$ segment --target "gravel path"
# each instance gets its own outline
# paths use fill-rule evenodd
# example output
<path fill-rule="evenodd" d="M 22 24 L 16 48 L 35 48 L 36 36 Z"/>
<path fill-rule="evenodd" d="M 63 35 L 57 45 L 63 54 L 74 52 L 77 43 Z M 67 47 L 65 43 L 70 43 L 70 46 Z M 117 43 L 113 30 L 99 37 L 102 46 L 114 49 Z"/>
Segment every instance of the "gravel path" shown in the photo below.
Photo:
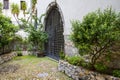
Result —
<path fill-rule="evenodd" d="M 1 65 L 0 66 L 0 80 L 73 80 L 71 79 L 65 75 L 65 74 L 58 71 L 57 68 L 58 63 L 57 62 L 52 60 L 52 59 L 47 58 L 49 57 L 39 58 L 38 58 L 34 56 L 24 56 L 20 57 L 16 57 L 12 60 Z"/>

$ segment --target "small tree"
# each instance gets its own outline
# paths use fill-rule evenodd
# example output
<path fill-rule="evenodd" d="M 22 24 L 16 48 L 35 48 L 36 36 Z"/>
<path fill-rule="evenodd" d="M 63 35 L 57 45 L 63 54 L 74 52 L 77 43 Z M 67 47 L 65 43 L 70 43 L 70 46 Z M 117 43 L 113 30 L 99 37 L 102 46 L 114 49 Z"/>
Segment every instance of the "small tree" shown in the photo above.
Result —
<path fill-rule="evenodd" d="M 93 67 L 94 67 L 94 66 L 99 58 L 104 55 L 106 56 L 108 55 L 109 47 L 111 46 L 118 41 L 120 41 L 120 13 L 114 13 L 116 12 L 111 9 L 112 8 L 108 8 L 103 11 L 99 10 L 98 10 L 94 12 L 90 13 L 85 16 L 84 17 L 82 22 L 78 21 L 72 21 L 72 31 L 73 33 L 71 34 L 71 38 L 73 42 L 78 49 L 80 54 L 82 55 L 89 54 L 91 57 L 91 63 Z"/>
<path fill-rule="evenodd" d="M 18 24 L 19 25 L 20 25 L 18 17 L 20 12 L 18 4 L 12 3 L 11 8 L 11 12 L 16 20 Z"/>
<path fill-rule="evenodd" d="M 25 12 L 27 8 L 27 6 L 26 2 L 22 2 L 22 5 L 21 5 L 23 12 L 25 18 L 25 14 L 27 14 Z"/>

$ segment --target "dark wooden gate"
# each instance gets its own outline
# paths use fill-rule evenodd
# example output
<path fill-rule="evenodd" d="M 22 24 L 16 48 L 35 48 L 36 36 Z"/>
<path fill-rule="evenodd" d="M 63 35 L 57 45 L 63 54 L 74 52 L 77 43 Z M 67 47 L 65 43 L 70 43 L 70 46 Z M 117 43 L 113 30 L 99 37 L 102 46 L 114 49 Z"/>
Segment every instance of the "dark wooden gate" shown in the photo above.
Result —
<path fill-rule="evenodd" d="M 60 12 L 59 12 L 57 7 L 53 7 L 55 8 L 52 8 L 49 12 L 47 16 L 46 21 L 45 29 L 48 34 L 49 38 L 48 37 L 48 41 L 45 45 L 45 48 L 47 55 L 53 58 L 58 60 L 59 58 L 59 53 L 61 50 L 64 51 L 64 43 L 63 28 L 63 23 L 61 17 Z"/>

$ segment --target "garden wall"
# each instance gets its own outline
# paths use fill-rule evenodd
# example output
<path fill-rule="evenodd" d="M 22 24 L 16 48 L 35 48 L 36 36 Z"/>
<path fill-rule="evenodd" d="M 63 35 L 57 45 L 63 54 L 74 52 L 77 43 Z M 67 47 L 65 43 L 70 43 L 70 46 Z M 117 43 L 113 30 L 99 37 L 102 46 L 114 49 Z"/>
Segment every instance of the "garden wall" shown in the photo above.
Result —
<path fill-rule="evenodd" d="M 120 78 L 118 78 L 111 76 L 102 74 L 88 70 L 82 67 L 72 65 L 65 61 L 61 60 L 59 60 L 58 70 L 65 73 L 67 75 L 75 80 L 120 80 Z"/>
<path fill-rule="evenodd" d="M 0 58 L 0 64 L 1 64 L 10 60 L 14 57 L 18 55 L 14 52 L 10 52 L 12 53 L 1 55 Z"/>
<path fill-rule="evenodd" d="M 68 36 L 64 36 L 65 44 L 64 43 L 65 49 L 65 51 L 66 55 L 70 56 L 79 55 L 78 53 L 78 49 L 74 46 L 73 42 L 70 40 L 70 36 L 66 35 Z"/>

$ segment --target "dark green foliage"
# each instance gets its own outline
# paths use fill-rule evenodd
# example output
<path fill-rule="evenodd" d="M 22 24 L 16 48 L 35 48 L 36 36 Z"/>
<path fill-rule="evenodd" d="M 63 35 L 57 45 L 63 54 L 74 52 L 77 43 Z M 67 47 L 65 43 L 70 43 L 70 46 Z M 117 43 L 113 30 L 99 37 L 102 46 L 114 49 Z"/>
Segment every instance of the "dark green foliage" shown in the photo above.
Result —
<path fill-rule="evenodd" d="M 0 14 L 0 48 L 3 48 L 3 52 L 4 54 L 4 50 L 5 46 L 10 44 L 15 38 L 15 33 L 18 29 L 18 27 L 12 24 L 10 18 L 3 16 L 5 15 Z"/>
<path fill-rule="evenodd" d="M 80 66 L 83 61 L 83 60 L 84 59 L 79 56 L 75 56 L 69 57 L 67 56 L 65 57 L 66 61 L 67 61 L 71 64 L 73 65 Z"/>
<path fill-rule="evenodd" d="M 61 50 L 59 54 L 60 58 L 60 59 L 64 60 L 65 58 L 65 53 L 62 51 Z"/>
<path fill-rule="evenodd" d="M 120 70 L 114 70 L 113 72 L 113 76 L 118 77 L 120 78 Z"/>
<path fill-rule="evenodd" d="M 117 13 L 110 8 L 108 8 L 103 11 L 99 10 L 90 13 L 85 16 L 84 17 L 82 22 L 78 21 L 79 20 L 72 21 L 72 31 L 73 33 L 71 35 L 71 39 L 75 45 L 78 49 L 80 54 L 83 55 L 89 54 L 91 57 L 91 65 L 93 65 L 93 68 L 99 58 L 104 55 L 107 56 L 107 51 L 109 51 L 109 47 L 116 43 L 118 41 L 120 41 L 120 13 Z"/>
<path fill-rule="evenodd" d="M 108 67 L 102 63 L 96 63 L 94 66 L 97 71 L 102 72 L 106 72 L 106 71 Z"/>
<path fill-rule="evenodd" d="M 31 23 L 33 22 L 28 22 L 24 19 L 21 19 L 21 20 L 23 23 L 23 25 L 27 33 L 28 32 L 29 33 L 28 40 L 30 43 L 31 45 L 32 43 L 33 48 L 34 46 L 36 50 L 44 50 L 44 43 L 47 42 L 48 35 L 47 34 L 43 29 L 44 29 L 44 27 L 41 21 L 41 20 L 44 15 L 43 15 L 39 18 L 38 18 L 34 16 L 33 19 L 34 20 L 36 20 L 38 25 L 37 24 L 37 28 L 35 28 L 34 24 Z"/>

